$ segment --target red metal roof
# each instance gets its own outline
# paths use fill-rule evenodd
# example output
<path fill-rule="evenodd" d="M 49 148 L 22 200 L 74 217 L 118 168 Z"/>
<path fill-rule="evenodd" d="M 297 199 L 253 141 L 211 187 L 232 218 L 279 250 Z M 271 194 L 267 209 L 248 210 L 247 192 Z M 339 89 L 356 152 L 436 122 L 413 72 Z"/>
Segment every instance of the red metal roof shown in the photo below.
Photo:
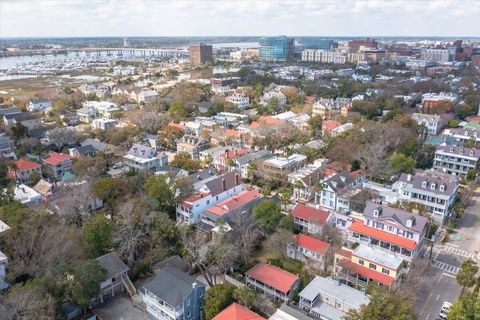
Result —
<path fill-rule="evenodd" d="M 353 252 L 351 249 L 346 248 L 342 247 L 343 248 L 338 249 L 336 253 L 337 254 L 341 255 L 341 256 L 349 259 L 350 260 L 352 256 Z"/>
<path fill-rule="evenodd" d="M 179 129 L 183 131 L 186 129 L 186 126 L 179 123 L 171 122 L 167 125 L 170 127 L 173 127 Z"/>
<path fill-rule="evenodd" d="M 236 209 L 248 203 L 261 196 L 261 194 L 256 190 L 249 191 L 243 191 L 236 195 L 230 197 L 206 210 L 207 211 L 218 216 L 223 216 L 231 211 Z"/>
<path fill-rule="evenodd" d="M 322 126 L 322 130 L 323 132 L 328 131 L 330 131 L 340 126 L 342 124 L 338 121 L 334 120 L 328 120 L 324 122 Z"/>
<path fill-rule="evenodd" d="M 261 125 L 261 124 L 278 125 L 282 123 L 283 123 L 283 121 L 278 119 L 266 116 L 260 116 L 260 118 L 256 121 L 252 122 L 250 126 L 253 127 L 257 127 Z"/>
<path fill-rule="evenodd" d="M 238 131 L 240 130 L 229 129 L 225 129 L 224 132 L 225 135 L 228 136 L 237 137 L 241 137 L 241 136 L 246 134 L 246 132 Z"/>
<path fill-rule="evenodd" d="M 349 229 L 354 232 L 366 235 L 383 241 L 397 245 L 401 247 L 414 250 L 417 246 L 417 242 L 413 240 L 404 238 L 384 231 L 380 230 L 364 225 L 362 221 L 356 221 L 352 223 Z"/>
<path fill-rule="evenodd" d="M 228 159 L 234 158 L 234 157 L 243 155 L 247 153 L 248 153 L 249 150 L 246 148 L 238 148 L 240 149 L 231 150 L 221 155 L 222 158 L 227 160 Z"/>
<path fill-rule="evenodd" d="M 51 152 L 50 156 L 42 160 L 45 162 L 49 164 L 56 165 L 63 163 L 65 160 L 74 158 L 72 156 L 51 151 Z"/>
<path fill-rule="evenodd" d="M 300 218 L 313 223 L 318 224 L 326 224 L 330 213 L 327 211 L 308 206 L 302 203 L 297 202 L 295 206 L 292 210 L 292 215 L 295 217 Z"/>
<path fill-rule="evenodd" d="M 298 246 L 299 246 L 315 252 L 319 253 L 323 255 L 327 254 L 328 251 L 330 246 L 328 243 L 307 235 L 302 234 L 291 236 Z"/>
<path fill-rule="evenodd" d="M 252 311 L 241 305 L 235 302 L 229 306 L 222 311 L 216 316 L 211 320 L 265 320 L 265 319 Z"/>
<path fill-rule="evenodd" d="M 382 273 L 365 267 L 350 261 L 346 259 L 343 259 L 343 260 L 339 262 L 339 265 L 353 272 L 361 275 L 365 277 L 373 280 L 387 286 L 391 285 L 395 280 L 395 279 Z"/>
<path fill-rule="evenodd" d="M 274 288 L 280 292 L 287 293 L 292 287 L 299 277 L 278 267 L 269 264 L 263 263 L 259 263 L 246 272 L 247 275 L 258 280 L 267 285 Z"/>
<path fill-rule="evenodd" d="M 14 163 L 17 169 L 21 171 L 37 168 L 41 167 L 41 165 L 33 161 L 25 159 L 21 159 L 14 161 Z"/>
<path fill-rule="evenodd" d="M 199 192 L 195 193 L 186 197 L 186 198 L 180 200 L 176 203 L 180 204 L 185 207 L 191 208 L 193 207 L 193 203 L 209 195 L 209 193 L 204 193 Z"/>

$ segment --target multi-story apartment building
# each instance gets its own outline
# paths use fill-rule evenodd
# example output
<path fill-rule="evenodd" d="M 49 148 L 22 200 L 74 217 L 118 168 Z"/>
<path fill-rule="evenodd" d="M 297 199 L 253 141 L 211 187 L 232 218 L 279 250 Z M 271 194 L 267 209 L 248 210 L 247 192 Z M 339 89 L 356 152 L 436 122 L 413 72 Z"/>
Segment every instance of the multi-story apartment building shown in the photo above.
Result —
<path fill-rule="evenodd" d="M 361 49 L 362 47 L 369 48 L 376 48 L 378 47 L 378 43 L 375 39 L 369 38 L 365 38 L 367 39 L 355 39 L 348 42 L 348 47 L 353 51 L 357 51 Z"/>
<path fill-rule="evenodd" d="M 178 269 L 169 267 L 164 267 L 154 277 L 148 280 L 141 288 L 142 298 L 146 306 L 146 310 L 150 320 L 203 320 L 203 302 L 205 291 L 205 285 L 186 273 Z"/>
<path fill-rule="evenodd" d="M 332 213 L 325 210 L 315 208 L 299 202 L 297 202 L 291 212 L 294 219 L 294 223 L 295 229 L 305 233 L 312 234 L 321 234 L 324 226 L 332 223 L 334 219 L 334 215 Z"/>
<path fill-rule="evenodd" d="M 289 174 L 288 175 L 288 180 L 293 186 L 293 193 L 292 198 L 298 201 L 309 202 L 314 198 L 315 194 L 315 188 L 320 182 L 323 176 L 322 171 L 325 165 L 326 159 L 316 159 L 313 164 L 309 164 Z"/>
<path fill-rule="evenodd" d="M 459 185 L 459 179 L 448 174 L 436 171 L 425 171 L 417 170 L 414 175 L 402 173 L 398 181 L 392 185 L 392 191 L 397 193 L 400 201 L 406 201 L 416 203 L 425 207 L 426 210 L 431 213 L 433 218 L 442 223 L 450 214 L 452 206 L 456 198 Z"/>
<path fill-rule="evenodd" d="M 451 137 L 461 144 L 465 143 L 466 142 L 473 142 L 477 145 L 480 145 L 480 128 L 475 128 L 466 127 L 462 128 L 457 128 L 445 129 L 442 134 L 443 137 Z"/>
<path fill-rule="evenodd" d="M 437 49 L 431 48 L 429 49 L 423 49 L 422 48 L 420 57 L 424 60 L 439 62 L 446 62 L 451 61 L 451 55 L 448 49 Z"/>
<path fill-rule="evenodd" d="M 338 201 L 338 196 L 341 191 L 346 188 L 352 189 L 362 185 L 362 183 L 367 179 L 364 173 L 357 174 L 355 173 L 340 172 L 326 178 L 321 182 L 322 190 L 317 191 L 315 195 L 315 203 L 323 207 L 333 210 L 339 210 L 339 207 L 343 204 Z"/>
<path fill-rule="evenodd" d="M 249 101 L 250 103 L 249 97 L 247 94 L 240 92 L 234 92 L 234 93 L 228 96 L 227 95 L 226 101 L 230 102 L 234 104 L 240 108 L 240 109 L 244 109 L 249 107 Z"/>
<path fill-rule="evenodd" d="M 243 185 L 241 184 L 239 175 L 233 172 L 230 172 L 208 181 L 204 183 L 202 187 L 195 193 L 177 202 L 176 207 L 176 214 L 177 222 L 182 223 L 182 222 L 190 224 L 197 223 L 200 221 L 200 214 L 206 210 L 206 209 L 211 207 L 226 199 L 243 191 Z"/>
<path fill-rule="evenodd" d="M 344 64 L 348 61 L 348 57 L 347 53 L 339 51 L 321 50 L 307 49 L 302 52 L 302 61 L 320 62 L 325 63 Z"/>
<path fill-rule="evenodd" d="M 207 62 L 213 62 L 213 49 L 212 45 L 208 45 L 203 43 L 200 43 L 196 44 L 191 44 L 189 47 L 190 63 L 197 65 L 203 64 Z"/>
<path fill-rule="evenodd" d="M 433 167 L 436 169 L 441 170 L 449 174 L 466 177 L 469 170 L 473 170 L 475 171 L 479 168 L 480 162 L 480 150 L 472 148 L 464 148 L 460 146 L 450 145 L 444 143 L 444 144 L 437 146 L 435 154 Z"/>
<path fill-rule="evenodd" d="M 185 152 L 189 154 L 193 159 L 198 159 L 200 155 L 200 152 L 205 150 L 210 147 L 210 143 L 206 140 L 199 136 L 191 135 L 184 135 L 181 139 L 177 144 L 177 153 L 181 152 Z"/>
<path fill-rule="evenodd" d="M 311 236 L 306 235 L 302 234 L 293 235 L 291 241 L 287 246 L 287 256 L 295 260 L 315 266 L 317 270 L 324 270 L 326 266 L 326 262 L 328 258 L 331 253 L 331 247 L 329 243 L 322 241 Z"/>
<path fill-rule="evenodd" d="M 20 159 L 13 162 L 13 167 L 9 167 L 9 176 L 14 179 L 21 183 L 27 183 L 25 184 L 31 183 L 31 174 L 35 173 L 42 176 L 41 165 L 33 161 L 25 159 Z"/>
<path fill-rule="evenodd" d="M 411 261 L 418 257 L 423 249 L 423 245 L 427 230 L 428 218 L 410 213 L 402 209 L 390 208 L 389 206 L 377 204 L 373 202 L 368 202 L 363 213 L 364 220 L 353 222 L 349 228 L 348 241 L 362 243 L 377 247 L 381 250 L 394 253 L 406 260 Z"/>
<path fill-rule="evenodd" d="M 441 102 L 445 102 L 451 105 L 452 106 L 458 101 L 459 97 L 454 93 L 448 93 L 443 92 L 439 93 L 426 93 L 422 95 L 422 104 L 424 108 L 434 108 Z"/>
<path fill-rule="evenodd" d="M 123 156 L 125 163 L 125 165 L 135 171 L 148 172 L 157 172 L 166 167 L 168 163 L 168 156 L 164 153 L 158 152 L 153 148 L 144 145 L 138 144 L 134 144 L 130 149 L 127 154 Z"/>
<path fill-rule="evenodd" d="M 368 305 L 370 301 L 365 292 L 360 291 L 348 286 L 341 285 L 337 280 L 316 276 L 299 294 L 299 307 L 307 312 L 315 318 L 332 320 L 343 319 L 350 310 L 359 310 L 363 305 Z"/>
<path fill-rule="evenodd" d="M 292 299 L 295 292 L 300 287 L 300 280 L 298 276 L 273 265 L 264 263 L 259 263 L 246 272 L 246 285 L 261 292 L 266 296 L 270 297 L 275 301 L 279 300 L 287 303 Z"/>
<path fill-rule="evenodd" d="M 67 154 L 59 153 L 51 151 L 49 157 L 43 159 L 44 164 L 47 166 L 49 174 L 56 179 L 62 178 L 66 172 L 71 172 L 72 168 L 72 159 L 73 157 Z"/>
<path fill-rule="evenodd" d="M 287 157 L 282 157 L 276 156 L 268 159 L 263 162 L 261 170 L 264 178 L 267 180 L 274 179 L 277 177 L 287 178 L 289 174 L 301 168 L 307 164 L 307 157 L 303 155 L 299 154 L 294 154 Z"/>
<path fill-rule="evenodd" d="M 259 52 L 259 57 L 261 60 L 272 61 L 286 62 L 294 57 L 294 39 L 283 36 L 276 36 L 274 37 L 265 37 L 260 39 L 259 44 L 260 45 Z"/>
<path fill-rule="evenodd" d="M 429 135 L 438 135 L 445 125 L 445 121 L 438 115 L 434 115 L 417 113 L 413 113 L 412 116 L 412 120 L 414 120 L 419 126 L 423 126 L 426 128 Z"/>

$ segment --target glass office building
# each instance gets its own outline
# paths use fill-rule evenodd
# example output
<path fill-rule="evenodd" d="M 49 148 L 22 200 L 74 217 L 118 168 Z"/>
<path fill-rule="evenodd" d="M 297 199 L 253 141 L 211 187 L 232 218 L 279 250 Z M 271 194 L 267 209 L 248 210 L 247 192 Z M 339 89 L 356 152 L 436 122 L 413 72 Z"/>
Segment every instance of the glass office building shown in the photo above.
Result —
<path fill-rule="evenodd" d="M 332 49 L 332 47 L 334 43 L 332 40 L 327 39 L 323 39 L 315 37 L 300 37 L 302 38 L 297 38 L 297 42 L 301 45 L 302 45 L 304 49 L 319 49 L 328 50 Z"/>
<path fill-rule="evenodd" d="M 289 60 L 294 57 L 294 39 L 283 36 L 276 36 L 274 37 L 265 37 L 260 39 L 259 44 L 259 55 L 260 59 L 268 61 L 277 61 L 284 62 Z"/>

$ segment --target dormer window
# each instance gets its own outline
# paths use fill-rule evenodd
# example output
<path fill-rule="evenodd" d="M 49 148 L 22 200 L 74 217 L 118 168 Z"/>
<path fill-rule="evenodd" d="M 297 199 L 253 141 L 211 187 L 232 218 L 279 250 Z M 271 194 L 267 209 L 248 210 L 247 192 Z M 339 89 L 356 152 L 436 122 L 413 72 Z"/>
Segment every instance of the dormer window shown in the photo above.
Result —
<path fill-rule="evenodd" d="M 474 132 L 474 136 L 477 137 L 477 132 Z"/>
<path fill-rule="evenodd" d="M 439 190 L 443 192 L 445 189 L 445 185 L 442 184 L 442 186 L 441 184 Z"/>
<path fill-rule="evenodd" d="M 436 185 L 434 184 L 436 183 L 432 183 L 431 186 L 431 190 L 435 190 Z"/>
<path fill-rule="evenodd" d="M 474 151 L 472 149 L 470 152 L 470 156 L 474 156 Z"/>
<path fill-rule="evenodd" d="M 465 131 L 465 135 L 468 136 L 468 131 Z"/>
<path fill-rule="evenodd" d="M 427 187 L 427 181 L 423 181 L 422 183 L 422 187 L 425 188 Z"/>
<path fill-rule="evenodd" d="M 453 152 L 453 147 L 451 147 L 450 150 L 450 152 Z"/>
<path fill-rule="evenodd" d="M 379 210 L 375 209 L 373 211 L 373 215 L 374 217 L 378 217 L 379 215 Z"/>
<path fill-rule="evenodd" d="M 464 150 L 462 149 L 460 149 L 459 153 L 462 154 L 464 153 Z"/>

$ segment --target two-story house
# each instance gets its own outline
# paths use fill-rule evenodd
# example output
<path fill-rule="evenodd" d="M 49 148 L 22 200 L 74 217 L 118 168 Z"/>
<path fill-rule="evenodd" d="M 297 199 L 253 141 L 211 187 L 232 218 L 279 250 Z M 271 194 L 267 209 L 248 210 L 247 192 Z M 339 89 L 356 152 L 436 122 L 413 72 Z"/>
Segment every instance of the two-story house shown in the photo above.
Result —
<path fill-rule="evenodd" d="M 226 199 L 243 191 L 243 185 L 242 185 L 238 174 L 230 172 L 208 181 L 206 181 L 198 191 L 187 197 L 178 201 L 176 205 L 176 216 L 179 223 L 183 222 L 191 224 L 200 222 L 200 214 L 209 208 Z"/>
<path fill-rule="evenodd" d="M 227 223 L 239 221 L 237 218 L 241 215 L 250 214 L 254 205 L 261 201 L 263 198 L 262 194 L 256 190 L 245 190 L 228 198 L 208 208 L 199 216 L 202 223 L 199 228 L 209 231 L 216 227 L 220 221 Z"/>
<path fill-rule="evenodd" d="M 316 159 L 313 164 L 309 164 L 289 174 L 288 175 L 288 180 L 293 186 L 293 193 L 292 198 L 297 201 L 308 202 L 312 200 L 315 196 L 315 189 L 316 185 L 320 182 L 323 177 L 322 171 L 325 163 L 325 159 Z"/>
<path fill-rule="evenodd" d="M 416 170 L 414 174 L 401 173 L 399 180 L 392 185 L 392 190 L 398 194 L 400 201 L 405 201 L 415 203 L 424 206 L 427 211 L 431 213 L 433 218 L 442 224 L 449 216 L 454 202 L 456 198 L 459 186 L 459 178 L 448 174 L 436 171 L 426 171 Z"/>
<path fill-rule="evenodd" d="M 20 159 L 13 162 L 13 167 L 9 167 L 9 176 L 17 180 L 18 182 L 27 184 L 32 182 L 31 177 L 33 173 L 37 174 L 41 177 L 42 173 L 41 169 L 41 165 L 33 161 L 26 159 Z"/>
<path fill-rule="evenodd" d="M 106 275 L 104 279 L 100 284 L 100 294 L 99 298 L 102 303 L 105 298 L 109 297 L 113 297 L 118 294 L 126 290 L 132 297 L 136 292 L 136 290 L 129 278 L 128 275 L 129 268 L 119 257 L 115 252 L 111 252 L 96 258 L 96 260 L 101 267 L 106 270 Z"/>
<path fill-rule="evenodd" d="M 319 270 L 324 270 L 326 267 L 326 262 L 330 254 L 331 247 L 329 243 L 323 241 L 307 235 L 301 234 L 293 235 L 291 241 L 287 246 L 287 256 L 295 260 L 296 260 L 313 265 Z"/>
<path fill-rule="evenodd" d="M 390 287 L 394 285 L 399 280 L 401 275 L 408 271 L 404 268 L 404 259 L 400 256 L 393 253 L 388 253 L 373 246 L 369 246 L 364 244 L 361 244 L 354 249 L 342 248 L 335 253 L 334 262 L 334 272 L 335 276 L 340 282 L 356 288 L 361 288 L 365 290 L 370 282 Z"/>
<path fill-rule="evenodd" d="M 201 151 L 208 149 L 210 146 L 209 142 L 201 137 L 193 135 L 184 135 L 181 139 L 177 144 L 177 153 L 184 152 L 188 153 L 193 159 L 198 159 Z"/>
<path fill-rule="evenodd" d="M 427 230 L 428 222 L 428 218 L 410 213 L 401 209 L 391 208 L 386 205 L 382 205 L 372 202 L 368 202 L 363 214 L 364 220 L 354 222 L 350 227 L 349 241 L 356 242 L 378 247 L 382 250 L 393 253 L 404 258 L 405 260 L 412 261 L 419 256 L 423 249 L 423 245 Z"/>
<path fill-rule="evenodd" d="M 264 318 L 245 307 L 235 302 L 234 302 L 215 316 L 212 320 L 266 320 Z"/>
<path fill-rule="evenodd" d="M 357 290 L 351 287 L 340 284 L 337 280 L 316 276 L 299 294 L 299 307 L 307 312 L 312 316 L 316 318 L 328 320 L 334 320 L 343 319 L 350 310 L 360 310 L 361 307 L 369 304 L 370 300 L 364 292 Z"/>
<path fill-rule="evenodd" d="M 14 199 L 19 202 L 23 204 L 25 206 L 30 207 L 37 206 L 41 204 L 41 195 L 33 189 L 23 184 L 20 184 L 15 186 L 13 190 Z"/>
<path fill-rule="evenodd" d="M 137 143 L 132 146 L 126 155 L 124 155 L 125 165 L 135 171 L 148 172 L 156 172 L 160 171 L 167 166 L 168 162 L 168 156 L 164 153 L 158 152 L 153 148 Z"/>
<path fill-rule="evenodd" d="M 366 179 L 366 175 L 362 174 L 357 174 L 354 172 L 350 173 L 344 172 L 338 172 L 324 179 L 322 183 L 322 188 L 316 194 L 315 198 L 315 202 L 321 206 L 333 210 L 339 210 L 339 207 L 343 205 L 343 202 L 338 202 L 339 194 L 343 189 L 347 188 L 352 189 L 361 186 Z"/>
<path fill-rule="evenodd" d="M 298 276 L 273 265 L 264 263 L 259 263 L 246 272 L 246 285 L 260 292 L 276 301 L 279 300 L 288 303 L 293 297 L 300 284 L 300 280 Z"/>
<path fill-rule="evenodd" d="M 416 122 L 418 126 L 424 126 L 426 129 L 429 135 L 438 135 L 441 131 L 445 125 L 445 121 L 438 115 L 425 114 L 417 113 L 413 113 L 412 116 L 412 120 Z"/>
<path fill-rule="evenodd" d="M 263 149 L 252 153 L 248 153 L 238 157 L 234 158 L 234 167 L 235 171 L 239 172 L 242 178 L 249 178 L 248 164 L 253 163 L 257 166 L 257 170 L 261 166 L 261 162 L 271 157 L 272 157 L 272 152 L 268 150 Z"/>
<path fill-rule="evenodd" d="M 233 147 L 233 148 L 229 150 L 225 150 L 225 152 L 221 154 L 216 155 L 213 159 L 213 163 L 216 169 L 223 172 L 227 171 L 231 170 L 230 171 L 234 170 L 234 163 L 235 165 L 234 159 L 243 155 L 247 154 L 250 150 L 246 148 L 241 148 Z M 230 159 L 232 163 L 232 166 L 229 166 Z"/>
<path fill-rule="evenodd" d="M 298 202 L 297 202 L 291 212 L 294 219 L 294 223 L 295 229 L 305 233 L 312 234 L 321 234 L 322 230 L 325 225 L 332 224 L 334 219 L 334 215 L 330 212 L 326 210 L 320 209 Z"/>
<path fill-rule="evenodd" d="M 72 168 L 72 156 L 65 154 L 51 151 L 49 157 L 43 159 L 44 164 L 47 166 L 50 175 L 56 179 L 61 179 L 66 172 L 71 172 Z"/>
<path fill-rule="evenodd" d="M 473 148 L 464 148 L 460 146 L 452 145 L 442 144 L 436 147 L 433 167 L 435 169 L 443 171 L 449 174 L 464 177 L 466 177 L 469 170 L 478 170 L 480 163 L 480 150 Z"/>
<path fill-rule="evenodd" d="M 203 320 L 203 302 L 205 291 L 205 285 L 186 273 L 178 269 L 170 267 L 164 267 L 153 278 L 149 279 L 141 288 L 142 298 L 146 306 L 146 309 L 149 319 L 154 320 Z"/>
<path fill-rule="evenodd" d="M 301 168 L 307 164 L 307 158 L 305 155 L 297 154 L 293 154 L 293 155 L 286 157 L 275 156 L 270 158 L 263 161 L 262 165 L 259 171 L 261 172 L 265 180 L 270 180 L 280 178 L 286 178 L 291 173 Z"/>
<path fill-rule="evenodd" d="M 44 99 L 35 98 L 35 99 L 30 100 L 27 106 L 27 110 L 31 112 L 38 111 L 42 112 L 47 111 L 52 107 L 52 102 L 48 100 Z"/>
<path fill-rule="evenodd" d="M 17 160 L 17 157 L 15 153 L 15 146 L 13 140 L 6 136 L 0 136 L 0 160 L 8 161 Z"/>

